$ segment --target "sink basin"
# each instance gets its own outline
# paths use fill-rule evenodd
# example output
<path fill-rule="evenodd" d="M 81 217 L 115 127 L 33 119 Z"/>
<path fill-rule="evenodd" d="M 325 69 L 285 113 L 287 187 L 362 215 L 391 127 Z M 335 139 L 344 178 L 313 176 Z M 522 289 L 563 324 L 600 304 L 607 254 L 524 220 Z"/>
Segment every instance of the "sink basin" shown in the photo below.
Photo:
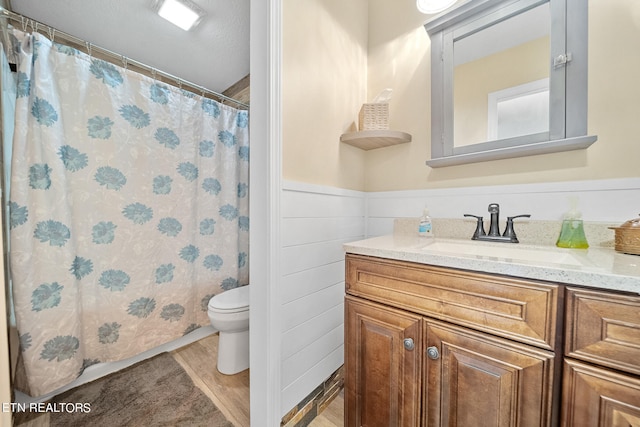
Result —
<path fill-rule="evenodd" d="M 420 249 L 421 251 L 436 254 L 453 254 L 458 256 L 477 257 L 484 259 L 495 259 L 509 261 L 517 261 L 533 263 L 558 264 L 581 266 L 585 265 L 585 260 L 581 257 L 567 249 L 522 247 L 517 244 L 501 243 L 496 243 L 490 244 L 471 242 L 462 242 L 440 241 L 436 240 Z"/>

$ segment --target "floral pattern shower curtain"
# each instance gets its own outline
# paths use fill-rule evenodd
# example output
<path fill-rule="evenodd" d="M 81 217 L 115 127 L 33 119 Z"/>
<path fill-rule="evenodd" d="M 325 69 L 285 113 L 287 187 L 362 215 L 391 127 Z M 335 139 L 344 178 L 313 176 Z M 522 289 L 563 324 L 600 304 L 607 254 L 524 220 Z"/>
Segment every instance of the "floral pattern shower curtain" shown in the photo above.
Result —
<path fill-rule="evenodd" d="M 16 315 L 24 363 L 31 395 L 42 395 L 71 382 L 90 364 L 124 359 L 174 339 L 208 323 L 207 302 L 214 294 L 248 283 L 248 166 L 249 156 L 248 113 L 187 92 L 56 43 L 39 34 L 27 34 L 13 30 L 20 52 L 10 203 L 11 267 Z"/>

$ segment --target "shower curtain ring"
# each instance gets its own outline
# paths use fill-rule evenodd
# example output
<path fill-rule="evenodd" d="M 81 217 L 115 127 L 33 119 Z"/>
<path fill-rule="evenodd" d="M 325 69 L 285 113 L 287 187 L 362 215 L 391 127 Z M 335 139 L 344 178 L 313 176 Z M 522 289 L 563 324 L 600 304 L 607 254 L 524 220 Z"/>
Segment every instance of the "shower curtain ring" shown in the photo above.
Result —
<path fill-rule="evenodd" d="M 28 21 L 27 19 L 26 21 L 24 16 L 21 16 L 21 23 L 23 32 L 27 32 L 28 25 Z"/>
<path fill-rule="evenodd" d="M 50 40 L 53 42 L 55 41 L 55 28 L 49 27 L 48 26 L 48 31 Z"/>
<path fill-rule="evenodd" d="M 126 56 L 122 55 L 121 58 L 123 65 L 123 67 L 126 71 L 128 67 L 128 60 Z"/>
<path fill-rule="evenodd" d="M 86 41 L 85 44 L 87 51 L 87 53 L 91 59 L 92 55 L 92 46 L 90 42 Z"/>

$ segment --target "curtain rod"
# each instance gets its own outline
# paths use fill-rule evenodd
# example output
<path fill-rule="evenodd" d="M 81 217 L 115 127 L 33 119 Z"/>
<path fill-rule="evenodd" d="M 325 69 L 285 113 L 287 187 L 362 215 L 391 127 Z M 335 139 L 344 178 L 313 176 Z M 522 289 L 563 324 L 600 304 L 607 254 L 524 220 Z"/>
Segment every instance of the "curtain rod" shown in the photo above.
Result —
<path fill-rule="evenodd" d="M 249 105 L 235 99 L 159 70 L 155 68 L 98 46 L 74 36 L 56 29 L 50 26 L 19 14 L 0 6 L 0 18 L 7 18 L 17 24 L 21 25 L 24 32 L 30 27 L 33 31 L 41 33 L 46 36 L 52 41 L 56 38 L 61 38 L 71 46 L 87 54 L 91 57 L 96 57 L 107 61 L 116 65 L 121 65 L 126 69 L 132 69 L 145 75 L 188 91 L 199 94 L 205 97 L 216 98 L 223 103 L 230 102 L 242 109 L 249 109 Z"/>

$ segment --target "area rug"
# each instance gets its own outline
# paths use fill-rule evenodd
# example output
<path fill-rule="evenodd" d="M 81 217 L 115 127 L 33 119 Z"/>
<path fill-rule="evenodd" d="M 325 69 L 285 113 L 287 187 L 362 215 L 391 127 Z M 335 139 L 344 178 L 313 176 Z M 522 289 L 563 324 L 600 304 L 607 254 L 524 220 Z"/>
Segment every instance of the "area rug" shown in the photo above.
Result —
<path fill-rule="evenodd" d="M 194 384 L 188 375 L 169 353 L 163 353 L 153 358 L 143 361 L 110 375 L 68 391 L 56 397 L 50 402 L 63 411 L 51 413 L 50 426 L 54 427 L 87 426 L 97 427 L 144 426 L 194 426 L 229 427 L 233 426 L 206 395 Z"/>

